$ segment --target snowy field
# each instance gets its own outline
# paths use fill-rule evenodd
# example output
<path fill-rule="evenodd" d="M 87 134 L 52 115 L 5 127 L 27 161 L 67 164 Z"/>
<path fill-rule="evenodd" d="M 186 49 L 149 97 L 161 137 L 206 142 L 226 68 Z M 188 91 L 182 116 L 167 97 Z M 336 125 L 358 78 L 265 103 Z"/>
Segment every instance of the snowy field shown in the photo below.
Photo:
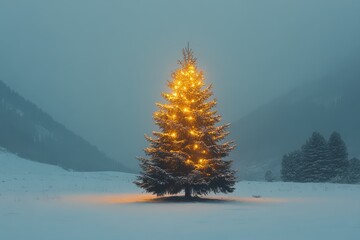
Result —
<path fill-rule="evenodd" d="M 237 184 L 237 189 L 233 194 L 209 196 L 220 200 L 190 203 L 156 200 L 131 184 L 135 176 L 130 174 L 108 172 L 86 173 L 68 172 L 57 167 L 28 161 L 11 154 L 0 152 L 0 240 L 17 239 L 21 240 L 32 239 L 36 240 L 51 239 L 115 239 L 119 240 L 144 239 L 264 239 L 268 240 L 275 239 L 347 239 L 360 239 L 360 185 L 320 184 L 241 182 Z"/>

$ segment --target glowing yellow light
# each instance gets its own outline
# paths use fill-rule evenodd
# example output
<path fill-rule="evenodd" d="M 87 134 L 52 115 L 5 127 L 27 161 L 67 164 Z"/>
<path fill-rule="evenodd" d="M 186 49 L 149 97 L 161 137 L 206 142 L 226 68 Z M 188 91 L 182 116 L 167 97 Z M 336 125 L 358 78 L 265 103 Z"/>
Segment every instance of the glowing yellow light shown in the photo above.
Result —
<path fill-rule="evenodd" d="M 178 86 L 173 87 L 176 89 L 178 89 Z"/>
<path fill-rule="evenodd" d="M 190 158 L 189 160 L 188 158 L 186 161 L 187 164 L 190 164 L 191 162 Z"/>
<path fill-rule="evenodd" d="M 190 76 L 190 80 L 193 80 L 192 76 L 191 78 Z"/>
<path fill-rule="evenodd" d="M 176 115 L 174 114 L 171 116 L 174 118 L 176 118 Z"/>
<path fill-rule="evenodd" d="M 194 98 L 193 100 L 192 98 L 191 102 L 195 102 Z"/>
<path fill-rule="evenodd" d="M 204 160 L 203 159 L 199 159 L 199 162 L 202 163 L 203 163 Z"/>
<path fill-rule="evenodd" d="M 181 71 L 181 74 L 184 75 L 185 74 L 184 71 Z"/>
<path fill-rule="evenodd" d="M 194 149 L 198 149 L 198 145 L 196 143 L 194 146 Z"/>
<path fill-rule="evenodd" d="M 204 150 L 201 152 L 205 154 L 207 152 Z"/>
<path fill-rule="evenodd" d="M 195 135 L 195 132 L 191 130 L 191 131 L 188 132 L 192 135 Z"/>
<path fill-rule="evenodd" d="M 187 120 L 193 120 L 193 117 L 191 116 L 187 118 L 189 119 Z"/>
<path fill-rule="evenodd" d="M 201 81 L 198 81 L 198 85 L 201 85 Z"/>
<path fill-rule="evenodd" d="M 171 132 L 171 137 L 175 138 L 176 137 L 176 133 L 174 131 L 172 134 Z"/>
<path fill-rule="evenodd" d="M 177 93 L 173 93 L 173 96 L 177 96 Z"/>
<path fill-rule="evenodd" d="M 190 110 L 188 108 L 184 108 L 183 110 L 184 112 L 188 112 Z"/>
<path fill-rule="evenodd" d="M 182 88 L 185 90 L 188 88 L 184 87 Z"/>
<path fill-rule="evenodd" d="M 196 85 L 194 84 L 190 85 L 193 87 Z"/>
<path fill-rule="evenodd" d="M 181 85 L 181 81 L 178 81 L 177 84 L 180 85 Z"/>

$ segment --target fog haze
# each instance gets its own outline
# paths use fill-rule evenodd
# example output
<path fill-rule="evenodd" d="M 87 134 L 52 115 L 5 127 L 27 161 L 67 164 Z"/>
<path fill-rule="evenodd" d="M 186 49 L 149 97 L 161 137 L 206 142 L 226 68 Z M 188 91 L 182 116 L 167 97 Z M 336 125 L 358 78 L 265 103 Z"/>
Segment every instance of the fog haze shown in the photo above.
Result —
<path fill-rule="evenodd" d="M 298 86 L 310 81 L 317 81 L 358 53 L 360 48 L 360 2 L 348 0 L 342 1 L 264 1 L 110 1 L 78 0 L 53 2 L 42 0 L 25 1 L 1 0 L 0 5 L 0 79 L 69 128 L 97 146 L 111 157 L 133 168 L 138 166 L 134 156 L 143 155 L 141 150 L 147 144 L 143 137 L 154 129 L 152 117 L 156 101 L 161 101 L 160 92 L 167 91 L 166 82 L 177 67 L 176 61 L 181 57 L 181 50 L 189 41 L 198 59 L 199 67 L 205 71 L 206 83 L 213 83 L 215 96 L 219 101 L 218 109 L 225 122 L 233 122 L 265 103 Z"/>

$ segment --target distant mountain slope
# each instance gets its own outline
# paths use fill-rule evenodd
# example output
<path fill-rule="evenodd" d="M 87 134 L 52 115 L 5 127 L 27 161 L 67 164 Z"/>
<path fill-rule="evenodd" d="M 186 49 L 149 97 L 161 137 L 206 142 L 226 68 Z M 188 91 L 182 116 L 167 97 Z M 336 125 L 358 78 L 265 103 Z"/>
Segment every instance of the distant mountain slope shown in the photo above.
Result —
<path fill-rule="evenodd" d="M 115 171 L 124 171 L 129 172 L 129 169 L 109 158 L 103 153 L 83 139 L 64 127 L 64 126 L 54 120 L 47 114 L 42 111 L 36 106 L 22 97 L 0 81 L 0 146 L 22 157 L 30 159 L 35 161 L 57 165 L 66 169 L 71 169 L 77 171 L 104 171 L 108 170 Z"/>
<path fill-rule="evenodd" d="M 239 169 L 239 174 L 241 179 L 257 180 L 264 180 L 264 175 L 267 170 L 272 170 L 275 176 L 279 176 L 279 171 L 282 157 L 285 153 L 299 148 L 310 135 L 314 131 L 319 131 L 328 137 L 331 132 L 335 130 L 340 132 L 348 147 L 349 157 L 360 156 L 360 72 L 357 66 L 353 68 L 349 67 L 348 70 L 341 71 L 320 81 L 302 86 L 279 98 L 261 107 L 249 115 L 234 123 L 231 128 L 232 134 L 232 138 L 236 140 L 238 147 L 232 157 L 235 159 L 235 164 Z"/>

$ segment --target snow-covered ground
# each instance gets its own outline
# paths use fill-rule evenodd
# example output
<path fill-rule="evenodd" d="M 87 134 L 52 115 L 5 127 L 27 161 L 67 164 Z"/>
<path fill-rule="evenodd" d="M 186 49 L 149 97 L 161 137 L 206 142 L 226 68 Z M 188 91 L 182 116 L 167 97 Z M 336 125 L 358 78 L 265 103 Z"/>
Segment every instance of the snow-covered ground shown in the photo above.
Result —
<path fill-rule="evenodd" d="M 0 152 L 0 240 L 54 239 L 114 239 L 118 240 L 145 239 L 266 239 L 307 239 L 360 239 L 360 185 L 276 183 L 250 182 L 241 182 L 237 184 L 237 189 L 233 194 L 212 196 L 222 200 L 218 201 L 187 203 L 154 201 L 152 196 L 145 194 L 131 183 L 135 176 L 130 174 L 107 172 L 83 173 L 69 172 L 57 167 L 28 161 L 11 154 Z"/>

